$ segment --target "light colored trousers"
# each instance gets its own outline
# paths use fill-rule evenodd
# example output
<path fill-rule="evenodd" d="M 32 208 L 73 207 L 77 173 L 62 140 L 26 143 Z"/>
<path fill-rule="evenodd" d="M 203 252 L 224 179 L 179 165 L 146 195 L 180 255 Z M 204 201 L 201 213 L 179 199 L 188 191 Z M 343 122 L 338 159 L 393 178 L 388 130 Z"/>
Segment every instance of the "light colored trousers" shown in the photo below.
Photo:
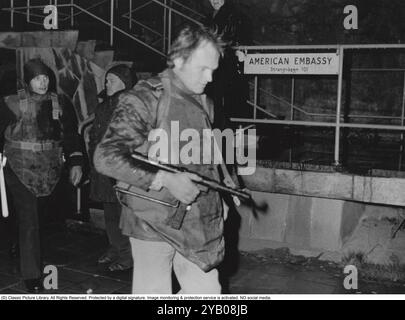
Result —
<path fill-rule="evenodd" d="M 208 272 L 204 272 L 195 264 L 186 259 L 171 246 L 165 242 L 146 241 L 137 239 L 131 237 L 130 240 L 134 265 L 133 271 L 132 294 L 173 294 L 172 289 L 172 268 L 181 287 L 180 294 L 221 294 L 221 287 L 218 278 L 218 272 L 215 268 Z"/>

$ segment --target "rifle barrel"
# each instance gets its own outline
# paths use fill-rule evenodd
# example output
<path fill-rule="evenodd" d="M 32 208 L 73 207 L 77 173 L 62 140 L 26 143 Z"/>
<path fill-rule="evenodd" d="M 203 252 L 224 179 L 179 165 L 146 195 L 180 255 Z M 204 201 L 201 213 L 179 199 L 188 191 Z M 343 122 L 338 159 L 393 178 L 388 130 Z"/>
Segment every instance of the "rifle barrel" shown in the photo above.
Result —
<path fill-rule="evenodd" d="M 209 178 L 202 176 L 198 174 L 202 179 L 201 181 L 193 181 L 196 183 L 218 191 L 226 192 L 248 200 L 252 197 L 248 193 L 229 187 Z M 182 168 L 177 168 L 171 165 L 163 164 L 157 161 L 151 160 L 141 154 L 137 153 L 132 153 L 131 156 L 134 159 L 139 161 L 169 172 L 174 173 L 185 173 L 183 172 L 195 173 Z"/>

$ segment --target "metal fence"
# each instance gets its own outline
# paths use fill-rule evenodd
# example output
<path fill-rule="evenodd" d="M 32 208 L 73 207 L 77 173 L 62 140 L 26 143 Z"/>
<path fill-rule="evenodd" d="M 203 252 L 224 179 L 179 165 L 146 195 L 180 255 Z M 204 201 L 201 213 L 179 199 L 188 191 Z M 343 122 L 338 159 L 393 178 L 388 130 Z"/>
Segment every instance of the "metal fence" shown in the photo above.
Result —
<path fill-rule="evenodd" d="M 176 0 L 152 0 L 146 1 L 142 4 L 134 7 L 135 0 L 103 0 L 86 7 L 79 5 L 80 0 L 53 0 L 45 1 L 40 5 L 32 5 L 30 0 L 10 0 L 10 7 L 2 9 L 10 13 L 10 27 L 14 29 L 15 25 L 14 18 L 16 14 L 26 16 L 26 22 L 32 24 L 42 24 L 42 22 L 35 21 L 36 18 L 42 19 L 46 17 L 43 13 L 43 8 L 48 5 L 55 5 L 58 9 L 59 22 L 64 22 L 69 21 L 70 27 L 74 26 L 76 17 L 83 14 L 88 16 L 109 27 L 109 37 L 110 45 L 114 46 L 114 34 L 117 32 L 123 35 L 149 49 L 160 56 L 165 57 L 167 52 L 170 50 L 170 46 L 175 27 L 174 22 L 174 18 L 180 18 L 195 24 L 201 24 L 200 20 L 204 18 L 202 14 Z M 138 11 L 151 6 L 160 9 L 163 29 L 157 30 L 136 19 L 135 15 Z M 158 37 L 152 44 L 142 40 L 134 34 L 131 34 L 131 30 L 134 24 L 138 25 L 146 31 Z M 101 6 L 108 7 L 109 11 L 109 19 L 105 19 L 94 13 L 94 9 Z M 118 27 L 116 19 L 117 13 L 119 13 L 119 18 L 128 19 L 128 30 Z M 157 41 L 162 45 L 155 45 Z M 18 6 L 21 2 L 26 4 Z"/>
<path fill-rule="evenodd" d="M 336 51 L 339 58 L 339 69 L 337 77 L 337 100 L 336 111 L 334 114 L 320 113 L 311 113 L 306 111 L 301 107 L 296 106 L 294 101 L 296 76 L 291 75 L 291 100 L 289 101 L 276 96 L 267 90 L 259 89 L 258 83 L 259 75 L 254 75 L 253 85 L 253 101 L 248 101 L 248 103 L 253 109 L 253 118 L 231 118 L 231 121 L 238 123 L 257 124 L 271 124 L 295 126 L 330 127 L 335 128 L 334 161 L 335 166 L 340 164 L 340 151 L 341 129 L 348 128 L 401 131 L 401 141 L 400 160 L 399 169 L 401 166 L 404 136 L 405 104 L 405 68 L 392 69 L 358 68 L 350 69 L 350 72 L 368 72 L 372 71 L 381 72 L 403 72 L 404 78 L 402 105 L 401 117 L 390 117 L 366 115 L 355 115 L 350 118 L 383 119 L 396 119 L 400 121 L 400 125 L 392 125 L 353 123 L 344 122 L 342 114 L 343 69 L 345 52 L 357 50 L 405 50 L 405 45 L 401 44 L 363 44 L 361 45 L 313 45 L 291 46 L 242 46 L 234 48 L 246 53 L 295 52 L 295 51 L 302 52 L 314 51 L 319 52 Z M 283 103 L 291 109 L 291 116 L 289 120 L 277 120 L 275 115 L 271 110 L 258 106 L 258 99 L 260 92 L 269 95 Z M 294 113 L 298 112 L 308 115 L 329 118 L 334 118 L 334 122 L 320 121 L 302 121 L 294 120 Z M 263 111 L 270 118 L 264 119 L 257 119 L 257 111 Z"/>

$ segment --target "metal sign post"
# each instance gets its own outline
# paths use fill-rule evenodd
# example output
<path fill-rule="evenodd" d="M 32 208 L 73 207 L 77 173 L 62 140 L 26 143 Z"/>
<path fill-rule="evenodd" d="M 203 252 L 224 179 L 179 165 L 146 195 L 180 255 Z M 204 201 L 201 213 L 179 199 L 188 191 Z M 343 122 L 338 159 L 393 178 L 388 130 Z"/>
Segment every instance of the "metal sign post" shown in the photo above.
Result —
<path fill-rule="evenodd" d="M 343 77 L 343 70 L 344 52 L 344 48 L 340 47 L 338 51 L 339 55 L 339 66 L 338 79 L 337 102 L 336 118 L 335 139 L 335 146 L 334 161 L 334 165 L 337 166 L 340 164 L 340 129 L 341 115 L 342 99 Z"/>

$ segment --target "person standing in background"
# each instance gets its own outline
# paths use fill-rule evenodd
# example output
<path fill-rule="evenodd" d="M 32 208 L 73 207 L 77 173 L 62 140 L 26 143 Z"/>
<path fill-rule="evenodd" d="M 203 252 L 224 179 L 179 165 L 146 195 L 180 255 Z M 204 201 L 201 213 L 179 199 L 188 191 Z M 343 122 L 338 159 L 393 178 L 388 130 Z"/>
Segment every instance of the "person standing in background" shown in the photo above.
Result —
<path fill-rule="evenodd" d="M 121 206 L 117 199 L 115 192 L 113 188 L 114 180 L 97 172 L 94 168 L 92 161 L 96 146 L 101 140 L 106 130 L 118 100 L 119 95 L 124 91 L 132 88 L 137 81 L 134 78 L 129 67 L 121 64 L 113 67 L 106 72 L 105 83 L 105 90 L 100 94 L 103 100 L 96 108 L 94 122 L 89 134 L 89 156 L 91 164 L 90 183 L 90 198 L 103 204 L 106 231 L 109 243 L 107 251 L 98 259 L 98 263 L 103 264 L 108 264 L 107 270 L 112 271 L 123 271 L 132 268 L 132 258 L 130 245 L 128 237 L 122 234 L 119 225 L 121 210 Z"/>
<path fill-rule="evenodd" d="M 207 88 L 207 93 L 214 101 L 215 114 L 214 125 L 215 128 L 223 129 L 230 126 L 229 118 L 234 117 L 244 117 L 248 112 L 246 102 L 248 95 L 248 85 L 240 71 L 238 66 L 239 62 L 235 51 L 232 47 L 240 45 L 246 45 L 250 44 L 250 28 L 247 23 L 247 19 L 238 11 L 230 0 L 209 0 L 213 10 L 205 22 L 208 27 L 215 30 L 222 38 L 227 45 L 225 49 L 223 57 L 221 58 L 219 66 L 214 75 L 214 80 Z"/>

